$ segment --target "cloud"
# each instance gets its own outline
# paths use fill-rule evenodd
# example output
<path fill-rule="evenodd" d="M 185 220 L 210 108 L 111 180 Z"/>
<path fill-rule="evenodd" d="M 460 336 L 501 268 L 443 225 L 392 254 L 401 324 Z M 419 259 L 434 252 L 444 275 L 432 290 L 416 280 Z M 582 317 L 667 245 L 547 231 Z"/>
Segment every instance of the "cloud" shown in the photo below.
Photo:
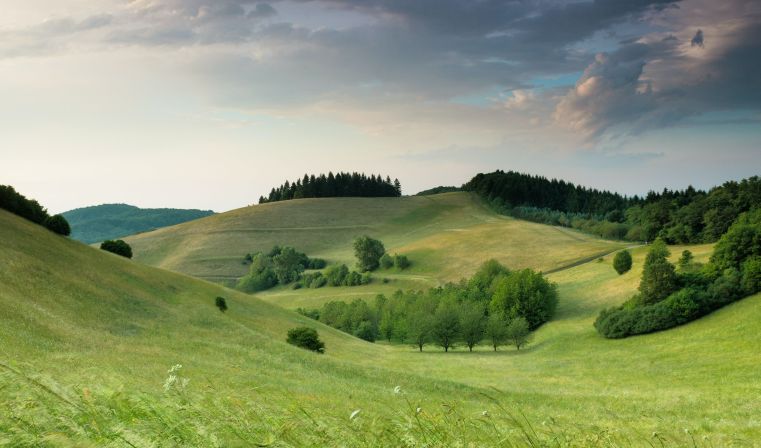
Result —
<path fill-rule="evenodd" d="M 761 111 L 761 79 L 751 74 L 761 69 L 761 62 L 756 55 L 761 54 L 761 13 L 748 1 L 736 1 L 733 9 L 727 10 L 725 4 L 719 5 L 706 17 L 706 10 L 713 6 L 708 2 L 698 1 L 685 1 L 678 10 L 668 12 L 672 16 L 671 29 L 665 32 L 649 33 L 610 52 L 598 54 L 575 85 L 558 103 L 554 115 L 557 124 L 593 139 L 608 136 L 632 134 L 671 126 L 693 116 L 713 112 L 724 112 L 741 109 L 753 111 Z M 704 47 L 704 38 L 709 34 L 715 39 L 710 49 Z M 751 13 L 738 16 L 738 11 L 750 9 Z M 696 22 L 701 22 L 698 31 L 692 35 Z"/>

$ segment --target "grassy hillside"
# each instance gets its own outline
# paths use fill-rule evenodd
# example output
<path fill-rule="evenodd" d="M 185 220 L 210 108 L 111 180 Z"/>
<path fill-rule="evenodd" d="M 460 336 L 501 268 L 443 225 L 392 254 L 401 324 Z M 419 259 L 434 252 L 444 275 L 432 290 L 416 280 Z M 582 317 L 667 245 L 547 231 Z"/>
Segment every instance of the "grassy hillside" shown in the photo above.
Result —
<path fill-rule="evenodd" d="M 421 287 L 446 281 L 458 280 L 473 273 L 484 259 L 496 258 L 512 268 L 530 267 L 547 271 L 559 268 L 622 247 L 619 243 L 602 240 L 569 230 L 530 223 L 500 216 L 488 210 L 476 196 L 466 193 L 448 193 L 439 195 L 396 198 L 336 198 L 296 200 L 253 206 L 127 238 L 138 261 L 213 281 L 230 282 L 246 273 L 247 267 L 241 263 L 246 253 L 269 249 L 276 244 L 293 246 L 309 255 L 354 265 L 351 243 L 356 236 L 367 234 L 383 241 L 388 251 L 408 254 L 413 264 L 411 268 L 401 273 L 378 273 L 401 282 L 396 287 Z"/>
<path fill-rule="evenodd" d="M 143 209 L 125 204 L 103 204 L 101 205 L 76 209 L 63 213 L 70 224 L 72 229 L 71 237 L 86 243 L 93 243 L 130 235 L 205 217 L 214 214 L 209 210 L 193 210 L 162 208 L 158 209 Z"/>
<path fill-rule="evenodd" d="M 561 290 L 557 318 L 540 328 L 528 350 L 493 352 L 487 347 L 445 354 L 431 346 L 421 355 L 413 347 L 365 343 L 275 306 L 207 282 L 145 266 L 60 237 L 6 212 L 0 214 L 0 444 L 60 446 L 87 439 L 92 446 L 249 446 L 253 443 L 276 446 L 451 446 L 472 442 L 477 446 L 526 446 L 545 440 L 547 446 L 752 446 L 761 436 L 761 422 L 758 418 L 761 356 L 757 339 L 761 324 L 761 295 L 747 298 L 695 322 L 670 331 L 620 340 L 606 340 L 597 335 L 591 325 L 600 308 L 622 302 L 635 291 L 645 250 L 634 249 L 634 269 L 620 277 L 611 268 L 611 256 L 550 274 Z M 329 348 L 324 356 L 305 352 L 282 343 L 288 327 L 304 323 L 317 327 Z M 182 363 L 181 376 L 191 379 L 186 389 L 162 390 L 169 366 Z M 215 296 L 225 296 L 231 309 L 223 315 L 212 305 Z M 710 246 L 690 247 L 699 260 L 708 257 Z M 350 413 L 359 409 L 358 417 L 350 421 Z M 404 393 L 392 392 L 398 384 Z"/>

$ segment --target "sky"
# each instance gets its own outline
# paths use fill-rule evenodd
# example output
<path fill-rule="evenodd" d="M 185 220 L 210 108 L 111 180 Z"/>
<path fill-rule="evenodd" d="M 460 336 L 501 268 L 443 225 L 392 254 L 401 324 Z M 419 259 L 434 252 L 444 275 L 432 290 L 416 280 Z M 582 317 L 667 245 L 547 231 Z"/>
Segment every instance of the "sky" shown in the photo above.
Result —
<path fill-rule="evenodd" d="M 510 0 L 5 0 L 0 18 L 0 184 L 9 184 L 55 213 L 82 206 L 120 202 L 146 207 L 202 208 L 223 211 L 252 204 L 275 185 L 313 173 L 356 171 L 400 178 L 406 195 L 439 185 L 461 185 L 480 171 L 515 170 L 630 194 L 691 185 L 706 188 L 761 173 L 761 4 L 756 0 Z"/>

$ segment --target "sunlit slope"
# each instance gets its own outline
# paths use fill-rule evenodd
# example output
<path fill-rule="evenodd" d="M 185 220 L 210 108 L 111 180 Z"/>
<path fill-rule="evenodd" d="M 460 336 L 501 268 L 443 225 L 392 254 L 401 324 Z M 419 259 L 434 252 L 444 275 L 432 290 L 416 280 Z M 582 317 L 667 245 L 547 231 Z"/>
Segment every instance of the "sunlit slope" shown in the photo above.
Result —
<path fill-rule="evenodd" d="M 136 263 L 59 236 L 4 211 L 0 211 L 0 360 L 5 363 L 30 364 L 32 369 L 66 383 L 97 385 L 127 384 L 140 390 L 159 390 L 167 368 L 174 363 L 183 363 L 198 377 L 210 378 L 223 377 L 217 383 L 223 390 L 255 383 L 287 385 L 290 392 L 307 391 L 311 396 L 322 381 L 339 382 L 345 367 L 339 357 L 346 352 L 368 357 L 382 349 L 336 331 L 283 309 L 210 283 Z M 318 328 L 329 349 L 325 356 L 318 357 L 284 343 L 287 329 L 305 323 Z M 218 295 L 226 298 L 230 310 L 223 314 L 214 307 L 214 300 Z M 308 367 L 313 382 L 300 381 Z M 356 372 L 356 378 L 364 378 L 364 372 Z"/>
<path fill-rule="evenodd" d="M 602 240 L 573 231 L 516 220 L 498 215 L 487 209 L 477 197 L 468 193 L 449 193 L 433 196 L 393 198 L 332 198 L 295 200 L 252 206 L 187 223 L 127 238 L 134 249 L 136 260 L 213 281 L 229 281 L 243 275 L 247 271 L 242 262 L 245 253 L 269 249 L 276 244 L 293 246 L 311 256 L 323 257 L 332 262 L 354 263 L 350 242 L 357 236 L 367 234 L 383 241 L 388 251 L 408 254 L 413 264 L 411 269 L 403 273 L 402 279 L 427 281 L 434 284 L 444 281 L 457 280 L 472 273 L 485 259 L 496 258 L 513 268 L 530 267 L 543 270 L 551 270 L 616 249 L 620 244 Z"/>

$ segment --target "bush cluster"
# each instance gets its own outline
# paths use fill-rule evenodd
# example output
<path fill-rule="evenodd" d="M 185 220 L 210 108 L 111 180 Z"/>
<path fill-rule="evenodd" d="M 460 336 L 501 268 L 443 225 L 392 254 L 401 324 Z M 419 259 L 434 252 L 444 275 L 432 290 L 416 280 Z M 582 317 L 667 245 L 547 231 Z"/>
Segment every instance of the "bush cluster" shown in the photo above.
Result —
<path fill-rule="evenodd" d="M 122 256 L 126 258 L 131 259 L 133 255 L 132 249 L 129 244 L 122 240 L 106 240 L 100 244 L 100 249 Z"/>
<path fill-rule="evenodd" d="M 288 330 L 286 342 L 292 345 L 319 353 L 324 353 L 325 349 L 325 344 L 319 339 L 319 335 L 315 329 L 308 327 L 298 327 Z"/>
<path fill-rule="evenodd" d="M 268 289 L 278 284 L 287 284 L 300 280 L 302 272 L 306 269 L 323 269 L 326 264 L 325 260 L 317 258 L 310 258 L 305 254 L 300 252 L 289 246 L 275 246 L 266 253 L 260 252 L 246 255 L 243 263 L 250 263 L 249 273 L 239 280 L 237 288 L 246 292 L 255 292 Z"/>
<path fill-rule="evenodd" d="M 494 348 L 509 342 L 519 348 L 525 344 L 530 331 L 536 328 L 551 318 L 557 303 L 556 287 L 540 274 L 529 270 L 511 271 L 493 260 L 484 264 L 471 279 L 423 291 L 396 292 L 390 298 L 379 294 L 371 304 L 359 298 L 351 302 L 331 301 L 318 310 L 298 310 L 303 314 L 343 331 L 372 342 L 380 338 L 393 342 L 413 344 L 421 350 L 426 344 L 435 343 L 446 351 L 458 344 L 464 344 L 470 349 L 487 339 Z"/>
<path fill-rule="evenodd" d="M 710 263 L 697 272 L 690 268 L 692 255 L 683 253 L 680 262 L 681 269 L 679 274 L 665 258 L 668 253 L 661 241 L 654 244 L 646 260 L 639 294 L 621 306 L 602 311 L 594 323 L 599 333 L 608 338 L 618 338 L 664 330 L 689 322 L 748 295 L 761 291 L 761 209 L 741 215 L 717 244 Z"/>

